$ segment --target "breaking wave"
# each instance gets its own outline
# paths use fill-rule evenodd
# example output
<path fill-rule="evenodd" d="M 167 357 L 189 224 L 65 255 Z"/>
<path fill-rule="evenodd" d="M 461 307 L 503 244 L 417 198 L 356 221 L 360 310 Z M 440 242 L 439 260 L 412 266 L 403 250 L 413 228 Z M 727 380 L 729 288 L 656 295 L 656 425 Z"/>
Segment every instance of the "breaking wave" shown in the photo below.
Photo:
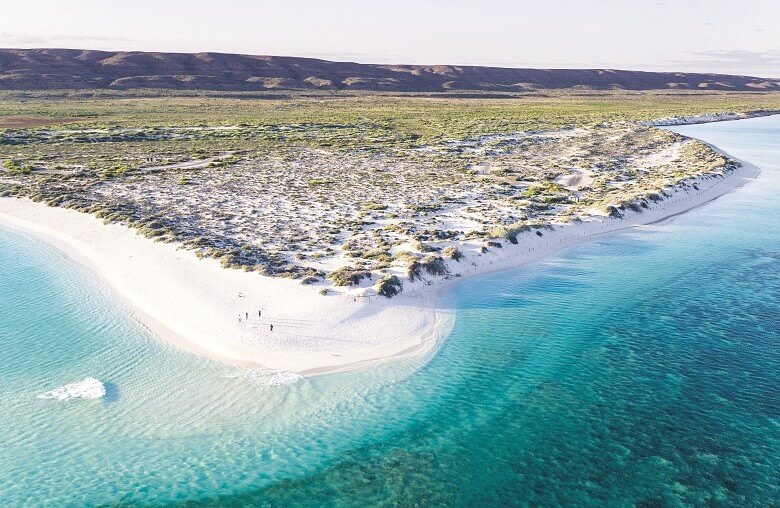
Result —
<path fill-rule="evenodd" d="M 103 398 L 106 394 L 106 389 L 104 384 L 100 381 L 92 377 L 88 377 L 80 381 L 62 386 L 50 391 L 38 395 L 37 397 L 41 399 L 51 399 L 66 400 L 75 398 L 94 399 Z"/>

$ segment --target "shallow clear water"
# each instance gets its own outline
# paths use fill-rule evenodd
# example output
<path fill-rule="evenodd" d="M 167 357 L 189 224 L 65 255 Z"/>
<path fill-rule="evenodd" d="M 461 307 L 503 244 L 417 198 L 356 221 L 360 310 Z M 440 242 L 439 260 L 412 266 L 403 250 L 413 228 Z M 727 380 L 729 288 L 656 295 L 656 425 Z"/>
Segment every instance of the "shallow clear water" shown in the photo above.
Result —
<path fill-rule="evenodd" d="M 666 223 L 600 239 L 572 248 L 544 262 L 469 280 L 458 286 L 446 303 L 457 309 L 455 328 L 434 357 L 385 366 L 368 372 L 330 375 L 283 386 L 267 386 L 267 379 L 184 353 L 157 342 L 91 274 L 48 246 L 11 232 L 0 231 L 0 505 L 183 504 L 292 506 L 353 505 L 716 505 L 765 506 L 778 504 L 780 476 L 780 117 L 675 128 L 701 138 L 765 168 L 759 180 L 708 205 Z M 108 393 L 103 400 L 42 400 L 36 395 L 89 376 L 105 381 Z"/>

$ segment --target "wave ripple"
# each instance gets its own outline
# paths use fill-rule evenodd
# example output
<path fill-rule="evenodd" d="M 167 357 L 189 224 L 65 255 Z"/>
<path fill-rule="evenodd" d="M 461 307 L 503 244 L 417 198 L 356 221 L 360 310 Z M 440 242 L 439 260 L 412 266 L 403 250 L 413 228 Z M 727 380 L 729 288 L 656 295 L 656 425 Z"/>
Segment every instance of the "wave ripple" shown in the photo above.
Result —
<path fill-rule="evenodd" d="M 259 379 L 264 384 L 270 387 L 280 386 L 293 384 L 303 379 L 305 377 L 295 372 L 280 370 L 271 370 L 260 368 L 254 369 L 243 370 L 237 373 L 226 375 L 225 378 L 242 379 Z"/>

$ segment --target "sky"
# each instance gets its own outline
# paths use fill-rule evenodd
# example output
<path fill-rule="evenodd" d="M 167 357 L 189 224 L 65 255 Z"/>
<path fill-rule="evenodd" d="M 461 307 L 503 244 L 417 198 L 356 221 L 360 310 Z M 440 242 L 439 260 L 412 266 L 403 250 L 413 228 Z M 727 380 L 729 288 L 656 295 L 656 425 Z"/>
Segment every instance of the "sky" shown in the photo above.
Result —
<path fill-rule="evenodd" d="M 429 0 L 288 0 L 284 1 L 212 0 L 135 0 L 120 2 L 105 0 L 0 0 L 0 47 L 59 47 L 92 49 L 191 52 L 211 51 L 216 52 L 299 56 L 368 63 L 439 64 L 555 68 L 599 68 L 730 73 L 780 78 L 780 0 L 535 0 Z"/>

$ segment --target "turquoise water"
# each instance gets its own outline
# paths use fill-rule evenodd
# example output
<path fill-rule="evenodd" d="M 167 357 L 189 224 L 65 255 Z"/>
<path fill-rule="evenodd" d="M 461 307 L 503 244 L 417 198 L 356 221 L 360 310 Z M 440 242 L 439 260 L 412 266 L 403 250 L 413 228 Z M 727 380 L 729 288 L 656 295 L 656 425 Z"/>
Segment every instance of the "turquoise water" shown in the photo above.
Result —
<path fill-rule="evenodd" d="M 455 328 L 434 357 L 389 365 L 372 371 L 325 376 L 285 386 L 266 386 L 265 379 L 161 345 L 135 322 L 126 306 L 88 272 L 46 245 L 12 232 L 0 231 L 0 505 L 185 505 L 189 506 L 540 505 L 701 505 L 774 506 L 780 495 L 780 117 L 675 128 L 710 142 L 765 169 L 759 180 L 708 205 L 663 224 L 600 239 L 572 248 L 544 262 L 469 280 L 458 286 L 445 304 L 457 309 Z M 41 400 L 36 395 L 89 376 L 105 381 L 108 394 L 101 400 Z"/>

